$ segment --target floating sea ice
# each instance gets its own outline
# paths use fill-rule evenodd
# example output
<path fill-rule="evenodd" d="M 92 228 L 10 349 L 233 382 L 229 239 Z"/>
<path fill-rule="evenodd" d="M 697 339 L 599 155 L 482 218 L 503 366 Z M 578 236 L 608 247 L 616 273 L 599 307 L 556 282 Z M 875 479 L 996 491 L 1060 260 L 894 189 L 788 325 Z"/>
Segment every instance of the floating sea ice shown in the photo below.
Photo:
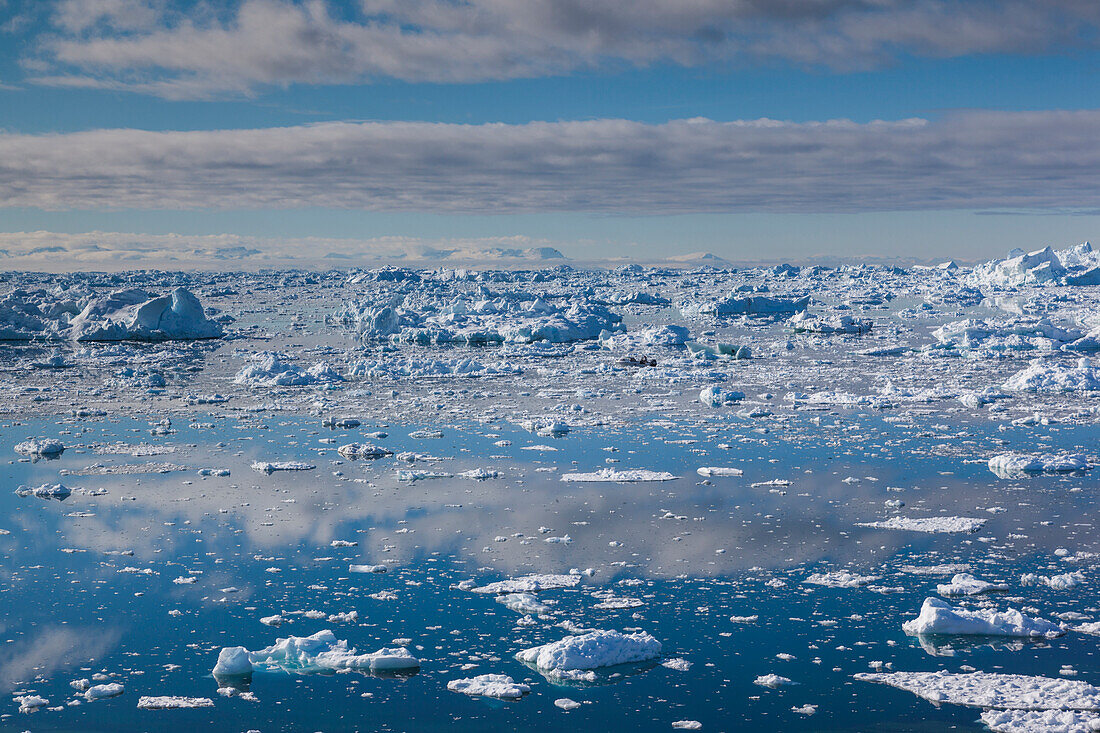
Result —
<path fill-rule="evenodd" d="M 135 340 L 151 341 L 208 339 L 222 337 L 223 329 L 220 324 L 207 318 L 197 296 L 183 288 L 177 288 L 167 295 L 155 297 L 145 291 L 134 289 L 117 291 L 90 301 L 82 312 L 72 319 L 69 336 L 77 342 Z"/>
<path fill-rule="evenodd" d="M 1090 358 L 1083 358 L 1078 360 L 1076 367 L 1069 367 L 1054 363 L 1047 363 L 1041 360 L 1034 360 L 1030 366 L 1008 379 L 1002 386 L 1008 392 L 1039 392 L 1060 393 L 1078 391 L 1100 390 L 1100 368 L 1092 366 Z"/>
<path fill-rule="evenodd" d="M 708 386 L 701 390 L 699 396 L 699 401 L 703 404 L 712 407 L 718 407 L 734 403 L 742 400 L 746 397 L 743 392 L 731 390 L 724 390 L 715 386 Z"/>
<path fill-rule="evenodd" d="M 988 465 L 990 470 L 1000 478 L 1016 478 L 1030 474 L 1049 473 L 1061 473 L 1087 470 L 1091 467 L 1086 456 L 1082 454 L 1030 454 L 1007 453 L 997 455 L 989 459 Z"/>
<path fill-rule="evenodd" d="M 383 457 L 393 455 L 392 451 L 375 445 L 363 443 L 351 443 L 338 447 L 337 452 L 342 456 L 349 459 L 374 459 Z"/>
<path fill-rule="evenodd" d="M 476 468 L 467 471 L 458 473 L 458 477 L 470 480 L 480 481 L 498 478 L 500 475 L 498 471 L 489 469 Z"/>
<path fill-rule="evenodd" d="M 547 605 L 540 602 L 536 596 L 530 593 L 510 593 L 508 594 L 498 595 L 495 600 L 509 609 L 521 614 L 534 615 L 536 616 L 548 613 L 551 608 Z"/>
<path fill-rule="evenodd" d="M 227 477 L 231 475 L 230 469 L 224 469 L 202 468 L 197 471 L 197 474 L 201 476 L 206 476 Z"/>
<path fill-rule="evenodd" d="M 62 501 L 68 498 L 72 493 L 71 489 L 59 483 L 55 484 L 45 484 L 35 487 L 20 486 L 15 492 L 18 496 L 23 497 L 32 496 L 44 499 L 51 499 Z"/>
<path fill-rule="evenodd" d="M 1079 571 L 1052 576 L 1042 576 L 1032 573 L 1025 574 L 1021 576 L 1021 583 L 1026 586 L 1038 585 L 1042 584 L 1056 590 L 1066 590 L 1071 589 L 1079 585 L 1085 581 L 1085 577 L 1083 573 Z"/>
<path fill-rule="evenodd" d="M 558 641 L 520 651 L 515 655 L 518 660 L 533 665 L 545 676 L 555 679 L 594 681 L 596 676 L 590 670 L 622 664 L 642 662 L 659 658 L 662 647 L 661 643 L 647 632 L 624 634 L 617 631 L 600 630 L 577 636 L 570 636 Z"/>
<path fill-rule="evenodd" d="M 356 573 L 383 573 L 387 572 L 387 566 L 380 564 L 375 565 L 367 564 L 353 564 L 349 566 L 349 572 Z"/>
<path fill-rule="evenodd" d="M 838 588 L 857 588 L 878 580 L 882 576 L 863 576 L 843 570 L 824 573 L 815 573 L 806 578 L 802 583 Z"/>
<path fill-rule="evenodd" d="M 981 713 L 981 721 L 996 733 L 1095 733 L 1100 730 L 1100 716 L 1093 712 L 1069 710 L 1045 710 L 1041 711 L 1019 710 L 989 710 Z"/>
<path fill-rule="evenodd" d="M 108 683 L 89 687 L 84 693 L 85 700 L 91 701 L 119 696 L 124 693 L 124 686 L 119 683 Z"/>
<path fill-rule="evenodd" d="M 268 351 L 255 354 L 252 362 L 241 369 L 234 378 L 234 383 L 252 388 L 320 385 L 343 381 L 343 377 L 325 362 L 317 362 L 306 370 L 285 361 L 286 355 L 278 352 Z"/>
<path fill-rule="evenodd" d="M 788 678 L 774 674 L 760 675 L 754 680 L 754 684 L 761 686 L 772 688 L 794 684 L 792 680 Z"/>
<path fill-rule="evenodd" d="M 964 573 L 959 573 L 954 575 L 950 583 L 937 585 L 937 593 L 944 596 L 971 596 L 993 591 L 1008 591 L 1008 585 L 992 583 L 978 579 L 972 575 Z"/>
<path fill-rule="evenodd" d="M 16 444 L 14 450 L 21 455 L 38 456 L 59 456 L 64 452 L 65 446 L 60 440 L 44 438 L 36 438 Z"/>
<path fill-rule="evenodd" d="M 726 467 L 699 467 L 696 472 L 701 476 L 708 477 L 735 477 L 743 475 L 743 470 L 738 468 Z"/>
<path fill-rule="evenodd" d="M 917 618 L 903 623 L 902 627 L 907 635 L 982 635 L 1039 638 L 1051 638 L 1062 636 L 1065 632 L 1058 626 L 1045 620 L 1027 616 L 1011 608 L 1003 612 L 986 609 L 970 610 L 952 606 L 936 598 L 927 597 Z"/>
<path fill-rule="evenodd" d="M 923 518 L 901 517 L 893 517 L 887 520 L 865 523 L 857 523 L 858 526 L 880 529 L 891 529 L 913 531 L 928 533 L 938 533 L 977 532 L 988 520 L 981 518 L 957 517 L 929 517 Z"/>
<path fill-rule="evenodd" d="M 791 327 L 795 333 L 809 333 L 825 335 L 840 334 L 863 334 L 871 331 L 873 327 L 873 321 L 869 319 L 859 319 L 850 315 L 828 316 L 812 315 L 807 311 L 802 311 L 788 320 L 787 325 Z"/>
<path fill-rule="evenodd" d="M 527 684 L 517 683 L 509 676 L 498 674 L 485 674 L 474 677 L 455 680 L 448 682 L 447 689 L 472 696 L 481 696 L 505 699 L 517 699 L 530 692 L 530 688 Z"/>
<path fill-rule="evenodd" d="M 978 672 L 962 674 L 940 671 L 926 672 L 861 673 L 853 676 L 858 680 L 889 685 L 910 692 L 937 704 L 945 703 L 977 707 L 1013 710 L 1100 710 L 1100 689 L 1081 681 L 1025 675 Z"/>
<path fill-rule="evenodd" d="M 14 701 L 19 704 L 19 712 L 26 713 L 34 711 L 41 707 L 48 705 L 48 699 L 42 697 L 37 695 L 23 695 L 14 697 Z"/>
<path fill-rule="evenodd" d="M 694 720 L 681 720 L 672 722 L 671 727 L 675 729 L 686 730 L 698 730 L 702 729 L 702 723 Z"/>
<path fill-rule="evenodd" d="M 213 707 L 213 702 L 210 698 L 172 696 L 141 696 L 137 705 L 138 709 L 152 710 L 200 708 Z"/>
<path fill-rule="evenodd" d="M 594 472 L 584 473 L 566 473 L 561 475 L 560 480 L 564 482 L 619 482 L 623 483 L 636 482 L 660 482 L 674 480 L 679 476 L 666 472 L 661 472 L 644 469 L 624 470 L 619 471 L 611 468 L 605 468 Z"/>
<path fill-rule="evenodd" d="M 314 465 L 298 461 L 286 461 L 268 462 L 254 461 L 251 465 L 251 469 L 268 474 L 278 471 L 302 471 L 313 470 L 316 468 Z"/>
<path fill-rule="evenodd" d="M 472 592 L 486 594 L 535 593 L 550 589 L 574 587 L 580 583 L 582 577 L 578 574 L 537 574 L 491 583 L 484 586 L 471 588 Z"/>
<path fill-rule="evenodd" d="M 554 705 L 562 710 L 569 711 L 581 707 L 581 704 L 569 698 L 559 698 L 554 701 Z"/>
<path fill-rule="evenodd" d="M 280 668 L 290 672 L 303 674 L 343 669 L 378 671 L 398 671 L 418 669 L 421 663 L 404 647 L 392 648 L 383 648 L 373 653 L 357 654 L 355 648 L 349 649 L 347 641 L 337 639 L 331 630 L 326 629 L 307 637 L 290 637 L 277 639 L 275 644 L 262 650 L 247 653 L 251 664 Z"/>
<path fill-rule="evenodd" d="M 685 346 L 692 357 L 700 359 L 731 359 L 738 360 L 751 358 L 751 350 L 749 346 L 723 343 L 705 343 L 694 341 L 686 341 Z"/>

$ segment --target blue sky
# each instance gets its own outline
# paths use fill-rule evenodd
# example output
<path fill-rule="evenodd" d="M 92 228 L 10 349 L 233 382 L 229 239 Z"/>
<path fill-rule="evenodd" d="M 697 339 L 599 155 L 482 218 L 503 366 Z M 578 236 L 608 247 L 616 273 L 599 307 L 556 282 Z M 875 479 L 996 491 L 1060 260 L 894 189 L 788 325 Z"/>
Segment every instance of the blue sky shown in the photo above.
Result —
<path fill-rule="evenodd" d="M 1096 102 L 1100 11 L 1076 0 L 1035 3 L 1010 0 L 750 0 L 550 2 L 421 0 L 185 2 L 173 0 L 0 0 L 0 249 L 21 252 L 20 232 L 43 230 L 62 236 L 96 232 L 109 250 L 113 233 L 252 237 L 261 250 L 283 238 L 336 238 L 368 256 L 380 238 L 425 244 L 555 246 L 571 258 L 650 258 L 707 250 L 733 260 L 797 259 L 816 255 L 976 259 L 1019 247 L 1061 246 L 1090 238 L 1100 222 L 1099 115 Z"/>

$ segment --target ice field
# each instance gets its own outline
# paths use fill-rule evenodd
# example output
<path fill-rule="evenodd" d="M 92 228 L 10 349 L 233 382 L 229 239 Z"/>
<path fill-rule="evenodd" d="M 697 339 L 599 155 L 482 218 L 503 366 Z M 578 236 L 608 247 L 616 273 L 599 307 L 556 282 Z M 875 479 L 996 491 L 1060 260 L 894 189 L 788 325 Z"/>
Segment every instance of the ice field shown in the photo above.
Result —
<path fill-rule="evenodd" d="M 703 269 L 370 270 L 4 275 L 0 311 L 0 453 L 8 456 L 0 519 L 0 730 L 591 730 L 1066 731 L 1100 731 L 1097 493 L 1100 423 L 1100 255 L 1083 246 L 1009 255 L 978 266 Z"/>

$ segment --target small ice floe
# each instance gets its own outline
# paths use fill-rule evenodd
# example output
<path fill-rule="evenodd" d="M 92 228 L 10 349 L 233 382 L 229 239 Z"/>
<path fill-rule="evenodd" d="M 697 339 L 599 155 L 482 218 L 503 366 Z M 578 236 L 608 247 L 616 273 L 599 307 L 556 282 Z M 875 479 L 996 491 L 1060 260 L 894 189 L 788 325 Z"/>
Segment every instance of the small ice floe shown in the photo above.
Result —
<path fill-rule="evenodd" d="M 383 573 L 387 572 L 387 566 L 380 564 L 375 565 L 369 564 L 351 564 L 349 567 L 349 572 L 354 573 Z"/>
<path fill-rule="evenodd" d="M 1045 585 L 1055 590 L 1069 590 L 1079 585 L 1085 581 L 1085 577 L 1083 573 L 1079 571 L 1052 576 L 1042 576 L 1032 573 L 1025 574 L 1021 576 L 1021 584 L 1026 586 Z"/>
<path fill-rule="evenodd" d="M 754 680 L 754 684 L 761 686 L 775 689 L 779 687 L 796 684 L 791 679 L 774 674 L 760 675 Z"/>
<path fill-rule="evenodd" d="M 393 455 L 393 451 L 372 444 L 355 442 L 340 446 L 337 450 L 338 454 L 345 458 L 353 460 L 360 459 L 375 459 Z"/>
<path fill-rule="evenodd" d="M 994 733 L 1094 733 L 1100 730 L 1100 715 L 1091 711 L 1063 710 L 988 710 L 981 713 L 980 720 Z"/>
<path fill-rule="evenodd" d="M 90 702 L 95 700 L 116 697 L 124 693 L 124 686 L 119 683 L 107 683 L 91 686 L 83 692 L 85 700 Z"/>
<path fill-rule="evenodd" d="M 835 588 L 855 588 L 867 585 L 881 578 L 881 576 L 863 576 L 843 570 L 824 573 L 814 573 L 801 582 Z"/>
<path fill-rule="evenodd" d="M 423 480 L 453 478 L 453 474 L 445 472 L 441 472 L 421 470 L 396 470 L 395 477 L 398 481 L 407 482 L 413 482 Z"/>
<path fill-rule="evenodd" d="M 314 470 L 316 466 L 308 463 L 297 461 L 284 461 L 268 462 L 254 461 L 251 465 L 252 469 L 260 472 L 269 474 L 278 471 L 303 471 Z"/>
<path fill-rule="evenodd" d="M 226 469 L 202 468 L 197 471 L 197 475 L 207 477 L 211 476 L 220 477 L 227 477 L 231 475 L 230 469 Z"/>
<path fill-rule="evenodd" d="M 889 685 L 912 693 L 937 704 L 945 703 L 968 706 L 1008 710 L 1100 710 L 1100 689 L 1081 681 L 1015 674 L 976 672 L 962 674 L 940 671 L 932 672 L 859 673 L 853 676 L 858 680 Z"/>
<path fill-rule="evenodd" d="M 899 570 L 904 573 L 918 575 L 931 575 L 946 576 L 961 573 L 970 570 L 970 565 L 961 563 L 950 563 L 930 566 L 921 566 L 905 565 L 900 567 Z"/>
<path fill-rule="evenodd" d="M 684 345 L 692 357 L 699 359 L 751 359 L 751 350 L 749 346 L 723 343 L 704 343 L 696 341 L 686 341 Z"/>
<path fill-rule="evenodd" d="M 14 701 L 19 704 L 19 712 L 23 713 L 27 713 L 36 711 L 40 708 L 48 705 L 48 699 L 37 695 L 29 694 L 29 695 L 14 696 Z"/>
<path fill-rule="evenodd" d="M 577 574 L 536 574 L 492 583 L 483 586 L 469 588 L 472 592 L 486 594 L 535 593 L 546 590 L 560 588 L 571 588 L 581 583 L 581 576 Z"/>
<path fill-rule="evenodd" d="M 801 706 L 792 706 L 791 711 L 797 714 L 808 716 L 815 715 L 818 706 L 815 704 L 805 704 Z"/>
<path fill-rule="evenodd" d="M 990 471 L 1001 478 L 1017 478 L 1028 475 L 1046 473 L 1065 473 L 1089 470 L 1091 467 L 1085 455 L 1081 454 L 1032 454 L 1004 453 L 990 458 L 988 464 Z"/>
<path fill-rule="evenodd" d="M 873 327 L 873 321 L 869 319 L 861 319 L 848 315 L 823 316 L 811 314 L 807 311 L 802 311 L 788 320 L 787 325 L 796 333 L 807 333 L 824 335 L 845 334 L 861 334 L 870 332 Z"/>
<path fill-rule="evenodd" d="M 22 455 L 41 457 L 56 457 L 61 455 L 65 451 L 65 446 L 60 440 L 45 438 L 35 438 L 17 444 L 14 449 L 18 453 Z"/>
<path fill-rule="evenodd" d="M 699 396 L 699 401 L 703 404 L 710 407 L 718 407 L 738 402 L 744 399 L 745 395 L 743 392 L 731 390 L 724 390 L 716 386 L 708 386 L 701 390 Z"/>
<path fill-rule="evenodd" d="M 509 594 L 498 595 L 495 600 L 509 609 L 521 614 L 538 616 L 543 615 L 549 612 L 550 608 L 547 604 L 540 602 L 536 596 L 530 593 L 507 593 Z"/>
<path fill-rule="evenodd" d="M 485 674 L 474 677 L 449 681 L 446 689 L 472 696 L 482 696 L 503 699 L 517 699 L 531 691 L 529 685 L 517 683 L 509 676 L 498 674 Z"/>
<path fill-rule="evenodd" d="M 952 606 L 936 598 L 927 597 L 917 618 L 903 623 L 902 627 L 905 633 L 912 636 L 931 635 L 978 635 L 1038 638 L 1055 638 L 1063 635 L 1065 631 L 1057 625 L 1043 619 L 1026 616 L 1019 611 L 1010 608 L 1003 612 L 987 609 L 970 610 Z"/>
<path fill-rule="evenodd" d="M 930 517 L 918 518 L 896 516 L 884 521 L 857 523 L 857 526 L 879 529 L 885 529 L 902 530 L 929 533 L 970 533 L 978 531 L 986 524 L 987 520 L 983 518 L 959 517 Z"/>
<path fill-rule="evenodd" d="M 198 697 L 168 696 L 141 696 L 137 704 L 138 709 L 151 710 L 182 709 L 202 708 L 213 707 L 213 702 L 210 698 Z"/>
<path fill-rule="evenodd" d="M 331 630 L 325 629 L 310 636 L 279 638 L 272 646 L 251 653 L 243 647 L 227 647 L 222 649 L 213 673 L 219 676 L 242 676 L 251 673 L 254 666 L 272 667 L 299 674 L 304 674 L 340 670 L 355 670 L 375 672 L 392 672 L 411 671 L 419 668 L 420 662 L 404 647 L 380 649 L 374 653 L 358 654 L 354 648 L 349 649 L 347 641 L 338 639 Z"/>
<path fill-rule="evenodd" d="M 743 475 L 743 470 L 738 468 L 726 467 L 701 467 L 696 470 L 698 475 L 706 477 L 735 477 Z"/>
<path fill-rule="evenodd" d="M 674 721 L 671 725 L 672 728 L 682 730 L 699 730 L 703 727 L 701 721 L 689 720 L 680 720 L 678 721 Z"/>
<path fill-rule="evenodd" d="M 937 584 L 937 593 L 944 596 L 971 596 L 996 591 L 1009 591 L 1009 585 L 994 583 L 981 580 L 970 574 L 964 573 L 959 573 L 954 575 L 949 584 Z"/>
<path fill-rule="evenodd" d="M 458 473 L 457 477 L 470 480 L 480 481 L 498 478 L 500 475 L 498 471 L 489 469 L 477 468 Z"/>
<path fill-rule="evenodd" d="M 20 486 L 15 492 L 16 495 L 22 497 L 32 496 L 43 499 L 63 501 L 69 497 L 73 492 L 73 490 L 59 483 L 55 484 L 45 484 L 35 487 Z"/>
<path fill-rule="evenodd" d="M 611 630 L 598 630 L 583 635 L 567 637 L 558 641 L 520 651 L 515 655 L 518 660 L 534 666 L 540 673 L 551 679 L 582 681 L 596 681 L 596 675 L 592 670 L 624 664 L 644 662 L 660 657 L 662 646 L 657 639 L 645 632 L 626 634 Z"/>
<path fill-rule="evenodd" d="M 560 698 L 555 700 L 554 701 L 554 705 L 562 710 L 567 711 L 574 710 L 582 706 L 580 703 L 568 698 Z"/>
<path fill-rule="evenodd" d="M 680 478 L 674 474 L 643 469 L 619 470 L 604 468 L 594 472 L 584 473 L 566 473 L 561 475 L 560 480 L 564 482 L 598 482 L 611 483 L 660 482 L 673 480 Z"/>
<path fill-rule="evenodd" d="M 322 426 L 325 427 L 347 429 L 351 429 L 359 427 L 361 423 L 358 419 L 347 417 L 327 417 L 322 420 Z"/>
<path fill-rule="evenodd" d="M 680 658 L 670 658 L 662 661 L 661 666 L 678 671 L 688 671 L 693 665 L 693 663 L 687 660 Z"/>
<path fill-rule="evenodd" d="M 266 626 L 277 628 L 284 624 L 287 620 L 281 615 L 274 615 L 260 618 L 260 623 Z"/>

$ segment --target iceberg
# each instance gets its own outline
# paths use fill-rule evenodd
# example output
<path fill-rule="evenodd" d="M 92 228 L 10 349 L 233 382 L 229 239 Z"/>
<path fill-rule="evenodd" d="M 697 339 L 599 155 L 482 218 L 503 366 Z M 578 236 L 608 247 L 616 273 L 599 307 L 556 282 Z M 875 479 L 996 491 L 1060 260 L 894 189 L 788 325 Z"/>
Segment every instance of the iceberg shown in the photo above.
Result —
<path fill-rule="evenodd" d="M 1011 608 L 1004 612 L 985 609 L 969 610 L 952 606 L 936 598 L 927 597 L 917 618 L 903 623 L 902 627 L 906 634 L 913 636 L 924 635 L 978 635 L 1038 638 L 1053 638 L 1064 635 L 1065 631 L 1055 624 L 1041 619 L 1027 616 Z"/>
<path fill-rule="evenodd" d="M 474 677 L 449 681 L 446 689 L 472 696 L 481 696 L 505 699 L 517 699 L 530 692 L 530 688 L 527 684 L 517 683 L 509 676 L 497 674 L 485 674 Z"/>
<path fill-rule="evenodd" d="M 577 636 L 571 636 L 558 641 L 520 651 L 515 655 L 518 660 L 532 665 L 545 676 L 553 679 L 594 680 L 594 675 L 588 674 L 591 670 L 623 664 L 643 662 L 659 658 L 662 648 L 661 643 L 648 633 L 640 632 L 625 634 L 615 631 L 600 630 Z"/>

